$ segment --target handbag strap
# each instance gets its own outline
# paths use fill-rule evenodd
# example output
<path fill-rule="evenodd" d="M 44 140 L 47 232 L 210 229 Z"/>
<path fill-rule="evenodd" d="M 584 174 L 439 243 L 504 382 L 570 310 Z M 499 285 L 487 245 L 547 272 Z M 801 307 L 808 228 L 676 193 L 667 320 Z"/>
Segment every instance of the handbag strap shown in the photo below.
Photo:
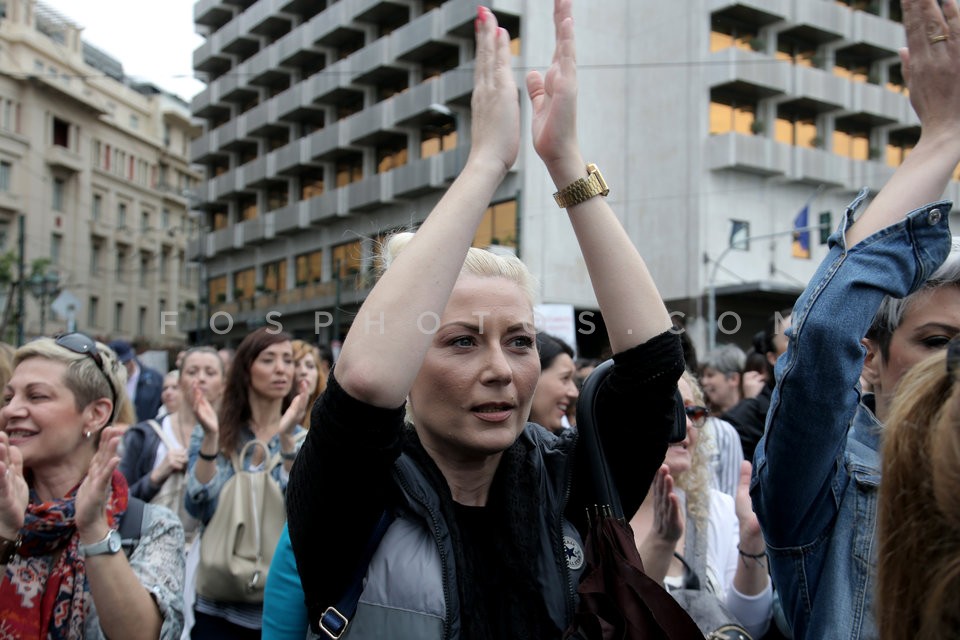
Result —
<path fill-rule="evenodd" d="M 329 638 L 336 640 L 342 636 L 356 612 L 360 596 L 363 590 L 363 582 L 370 562 L 388 528 L 393 520 L 393 516 L 390 510 L 385 510 L 376 525 L 366 545 L 346 591 L 339 601 L 333 606 L 329 606 L 320 617 L 317 624 L 320 630 Z"/>
<path fill-rule="evenodd" d="M 625 522 L 625 520 L 618 493 L 605 458 L 602 444 L 597 429 L 596 398 L 602 385 L 613 368 L 614 361 L 610 359 L 597 366 L 584 381 L 577 404 L 577 427 L 579 446 L 583 454 L 589 475 L 586 479 L 589 483 L 593 507 Z M 600 513 L 588 513 L 588 518 L 599 517 Z"/>
<path fill-rule="evenodd" d="M 174 446 L 169 437 L 165 432 L 159 422 L 154 419 L 149 419 L 146 421 L 148 424 L 158 436 L 166 447 L 168 451 L 175 451 L 178 447 Z"/>

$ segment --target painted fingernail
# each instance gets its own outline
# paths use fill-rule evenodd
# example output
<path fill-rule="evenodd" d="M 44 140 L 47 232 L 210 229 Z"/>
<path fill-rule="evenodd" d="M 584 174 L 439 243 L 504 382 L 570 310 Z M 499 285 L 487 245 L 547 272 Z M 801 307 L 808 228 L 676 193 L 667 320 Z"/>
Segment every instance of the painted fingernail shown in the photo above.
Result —
<path fill-rule="evenodd" d="M 478 6 L 478 17 L 477 19 L 479 23 L 485 22 L 486 18 L 486 9 L 482 6 Z"/>

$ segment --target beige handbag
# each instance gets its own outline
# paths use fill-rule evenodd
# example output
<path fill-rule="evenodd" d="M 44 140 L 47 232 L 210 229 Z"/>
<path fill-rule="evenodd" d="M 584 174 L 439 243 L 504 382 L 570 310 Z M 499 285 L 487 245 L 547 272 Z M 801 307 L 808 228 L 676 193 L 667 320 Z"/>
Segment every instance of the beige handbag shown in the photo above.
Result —
<path fill-rule="evenodd" d="M 233 456 L 234 475 L 223 485 L 215 512 L 202 534 L 196 589 L 197 593 L 209 599 L 221 602 L 259 603 L 263 601 L 265 582 L 275 548 L 286 520 L 284 498 L 278 483 L 269 474 L 282 461 L 279 453 L 270 458 L 269 446 L 258 440 L 251 440 L 241 450 L 239 458 Z M 243 463 L 251 447 L 261 446 L 265 453 L 265 462 L 259 470 L 251 471 L 243 469 Z"/>
<path fill-rule="evenodd" d="M 186 491 L 187 478 L 185 472 L 177 472 L 171 474 L 164 482 L 155 496 L 149 502 L 167 508 L 177 515 L 183 524 L 186 544 L 185 549 L 189 548 L 199 529 L 199 520 L 195 518 L 186 511 L 184 498 Z M 156 420 L 147 420 L 148 423 L 164 444 L 169 451 L 181 448 L 179 444 L 175 443 Z"/>

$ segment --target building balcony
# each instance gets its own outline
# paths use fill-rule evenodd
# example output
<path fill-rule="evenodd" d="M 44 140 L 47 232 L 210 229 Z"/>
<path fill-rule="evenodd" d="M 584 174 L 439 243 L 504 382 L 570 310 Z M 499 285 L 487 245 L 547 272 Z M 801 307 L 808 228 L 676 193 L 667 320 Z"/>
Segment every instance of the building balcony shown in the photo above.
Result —
<path fill-rule="evenodd" d="M 841 39 L 844 35 L 850 31 L 850 23 L 853 13 L 850 9 L 833 2 L 792 2 L 792 15 L 787 18 L 795 27 L 805 27 L 817 34 L 817 40 Z"/>
<path fill-rule="evenodd" d="M 79 154 L 59 145 L 50 145 L 45 149 L 44 156 L 44 160 L 49 166 L 77 173 L 81 172 L 86 168 L 87 164 L 86 160 Z"/>
<path fill-rule="evenodd" d="M 821 184 L 831 187 L 849 187 L 850 172 L 849 167 L 851 160 L 822 149 L 800 147 L 778 143 L 773 143 L 786 150 L 791 161 L 786 177 L 802 183 Z"/>
<path fill-rule="evenodd" d="M 789 147 L 775 143 L 772 139 L 761 136 L 753 136 L 734 133 L 711 135 L 706 141 L 705 157 L 707 170 L 737 170 L 764 176 L 785 175 L 789 170 L 789 157 L 787 153 Z"/>
<path fill-rule="evenodd" d="M 273 230 L 276 235 L 288 233 L 298 233 L 310 227 L 309 218 L 309 201 L 301 201 L 291 203 L 284 207 L 271 212 L 272 217 Z"/>
<path fill-rule="evenodd" d="M 5 217 L 9 219 L 18 212 L 20 211 L 21 202 L 19 196 L 8 191 L 0 191 L 0 213 L 6 214 Z"/>
<path fill-rule="evenodd" d="M 193 13 L 195 23 L 210 27 L 212 31 L 215 31 L 231 20 L 233 16 L 233 11 L 229 5 L 218 0 L 198 0 L 194 6 Z"/>
<path fill-rule="evenodd" d="M 795 65 L 784 62 L 782 63 L 788 79 L 786 91 L 793 99 L 804 99 L 816 106 L 818 111 L 826 111 L 843 108 L 844 97 L 849 95 L 851 82 L 819 68 L 800 65 Z"/>
<path fill-rule="evenodd" d="M 459 49 L 459 43 L 450 37 L 448 33 L 443 11 L 433 11 L 419 17 L 397 29 L 391 34 L 390 41 L 389 54 L 398 60 L 413 62 L 419 62 L 443 54 L 451 55 L 457 53 Z"/>
<path fill-rule="evenodd" d="M 279 50 L 275 44 L 263 49 L 241 65 L 237 71 L 244 74 L 249 85 L 265 86 L 281 82 L 291 77 L 291 72 L 283 68 L 280 61 Z"/>
<path fill-rule="evenodd" d="M 875 123 L 880 124 L 900 123 L 919 126 L 919 121 L 907 97 L 891 91 L 884 87 L 878 85 L 861 83 L 849 83 L 849 100 L 845 107 L 850 112 L 868 114 Z"/>
<path fill-rule="evenodd" d="M 853 42 L 865 44 L 888 53 L 891 57 L 896 56 L 899 48 L 906 46 L 906 42 L 903 25 L 864 11 L 852 11 L 849 22 L 850 30 L 846 35 L 847 39 Z"/>
<path fill-rule="evenodd" d="M 218 76 L 226 72 L 230 67 L 232 63 L 231 57 L 220 51 L 216 39 L 216 33 L 194 50 L 192 57 L 194 70 L 210 74 L 214 76 Z"/>
<path fill-rule="evenodd" d="M 242 166 L 241 168 L 230 170 L 214 178 L 208 182 L 212 188 L 212 200 L 215 201 L 233 195 L 238 195 L 244 191 Z"/>
<path fill-rule="evenodd" d="M 247 64 L 243 63 L 229 73 L 222 76 L 213 81 L 210 85 L 218 87 L 221 101 L 242 104 L 258 95 L 256 88 L 251 87 L 247 81 Z"/>
<path fill-rule="evenodd" d="M 731 47 L 710 54 L 710 64 L 706 72 L 708 86 L 712 88 L 725 85 L 746 85 L 748 91 L 757 97 L 765 97 L 786 93 L 789 81 L 788 64 L 775 61 L 769 55 Z"/>
<path fill-rule="evenodd" d="M 723 14 L 738 18 L 750 24 L 763 25 L 785 19 L 789 12 L 788 3 L 784 0 L 711 0 L 709 9 L 711 14 Z"/>
<path fill-rule="evenodd" d="M 278 174 L 284 174 L 293 172 L 300 167 L 306 164 L 309 157 L 305 150 L 308 146 L 305 139 L 297 139 L 269 154 L 275 158 L 275 172 Z"/>
<path fill-rule="evenodd" d="M 273 38 L 282 33 L 289 31 L 296 17 L 282 11 L 282 5 L 287 4 L 287 0 L 257 0 L 239 16 L 240 31 Z"/>

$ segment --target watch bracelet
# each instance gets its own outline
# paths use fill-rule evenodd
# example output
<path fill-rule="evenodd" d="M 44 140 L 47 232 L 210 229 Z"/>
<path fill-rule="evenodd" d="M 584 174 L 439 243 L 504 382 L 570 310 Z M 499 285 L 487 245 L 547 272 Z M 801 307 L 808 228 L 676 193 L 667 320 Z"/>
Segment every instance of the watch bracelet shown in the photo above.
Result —
<path fill-rule="evenodd" d="M 563 202 L 561 205 L 565 208 L 578 204 L 600 193 L 599 188 L 592 175 L 591 176 L 580 178 L 567 187 L 559 194 Z"/>
<path fill-rule="evenodd" d="M 567 208 L 577 205 L 598 195 L 607 195 L 609 189 L 606 185 L 596 165 L 590 162 L 587 166 L 587 176 L 578 179 L 554 194 L 554 198 L 559 207 Z"/>

